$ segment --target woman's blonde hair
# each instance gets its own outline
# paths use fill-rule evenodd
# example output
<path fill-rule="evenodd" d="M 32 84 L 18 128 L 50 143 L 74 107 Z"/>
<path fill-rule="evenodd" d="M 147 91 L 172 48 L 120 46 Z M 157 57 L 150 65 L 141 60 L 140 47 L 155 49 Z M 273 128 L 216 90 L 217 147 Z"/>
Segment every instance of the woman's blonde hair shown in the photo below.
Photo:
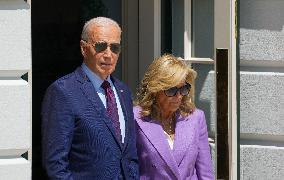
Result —
<path fill-rule="evenodd" d="M 147 70 L 142 81 L 138 90 L 137 97 L 135 104 L 140 106 L 142 108 L 141 113 L 141 117 L 149 116 L 149 114 L 152 118 L 159 119 L 159 115 L 160 113 L 155 101 L 157 93 L 179 85 L 183 80 L 191 85 L 191 89 L 188 96 L 183 96 L 181 105 L 179 108 L 181 115 L 186 116 L 194 111 L 195 107 L 193 100 L 194 90 L 194 83 L 196 76 L 196 72 L 185 64 L 184 62 L 180 60 L 176 57 L 170 54 L 166 54 L 154 60 Z"/>

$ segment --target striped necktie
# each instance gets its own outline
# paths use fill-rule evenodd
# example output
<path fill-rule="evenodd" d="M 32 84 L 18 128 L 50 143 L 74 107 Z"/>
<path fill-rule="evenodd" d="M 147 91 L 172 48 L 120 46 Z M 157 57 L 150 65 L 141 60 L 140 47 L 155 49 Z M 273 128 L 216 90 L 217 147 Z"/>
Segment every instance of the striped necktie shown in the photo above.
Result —
<path fill-rule="evenodd" d="M 104 81 L 101 86 L 105 91 L 106 99 L 107 114 L 111 119 L 113 123 L 113 126 L 115 130 L 115 132 L 120 142 L 121 144 L 122 142 L 122 138 L 121 134 L 120 125 L 119 119 L 117 106 L 115 96 L 113 90 L 112 90 L 109 82 L 108 81 Z"/>

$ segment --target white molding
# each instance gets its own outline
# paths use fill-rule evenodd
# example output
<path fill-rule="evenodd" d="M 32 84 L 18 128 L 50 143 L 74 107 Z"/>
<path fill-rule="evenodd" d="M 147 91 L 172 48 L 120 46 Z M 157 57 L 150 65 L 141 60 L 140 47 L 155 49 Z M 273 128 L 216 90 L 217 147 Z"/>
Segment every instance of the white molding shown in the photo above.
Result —
<path fill-rule="evenodd" d="M 237 130 L 237 80 L 236 82 L 237 77 L 237 73 L 236 52 L 236 30 L 237 26 L 236 21 L 236 12 L 235 11 L 237 7 L 236 6 L 236 1 L 238 0 L 231 0 L 230 3 L 231 9 L 230 14 L 231 18 L 230 19 L 231 23 L 230 30 L 230 45 L 231 57 L 229 63 L 229 113 L 231 121 L 231 128 L 230 126 L 231 132 L 231 144 L 230 148 L 231 164 L 230 163 L 231 169 L 231 180 L 237 180 L 238 178 L 237 166 L 238 162 L 237 151 L 238 153 L 237 135 L 238 131 Z"/>
<path fill-rule="evenodd" d="M 237 90 L 237 74 L 236 51 L 236 47 L 235 10 L 235 5 L 236 0 L 221 0 L 217 1 L 214 1 L 214 49 L 215 53 L 214 57 L 216 57 L 216 48 L 220 49 L 222 48 L 229 49 L 229 53 L 228 72 L 228 127 L 229 163 L 229 180 L 237 180 L 238 178 L 237 166 L 238 162 L 237 159 L 238 154 L 237 135 L 237 118 L 238 120 L 237 113 L 237 93 L 239 93 Z"/>
<path fill-rule="evenodd" d="M 187 61 L 191 63 L 207 64 L 214 64 L 215 61 L 213 59 L 209 58 L 187 58 L 189 59 L 184 59 L 182 60 Z"/>
<path fill-rule="evenodd" d="M 191 23 L 191 19 L 192 19 L 191 15 L 192 7 L 191 9 L 192 4 L 192 0 L 184 0 L 184 59 L 190 59 L 192 56 L 191 50 L 192 42 L 191 32 L 192 30 Z"/>
<path fill-rule="evenodd" d="M 22 69 L 20 70 L 0 70 L 0 80 L 3 79 L 16 79 L 18 80 L 22 78 L 20 77 L 29 71 L 29 69 Z"/>

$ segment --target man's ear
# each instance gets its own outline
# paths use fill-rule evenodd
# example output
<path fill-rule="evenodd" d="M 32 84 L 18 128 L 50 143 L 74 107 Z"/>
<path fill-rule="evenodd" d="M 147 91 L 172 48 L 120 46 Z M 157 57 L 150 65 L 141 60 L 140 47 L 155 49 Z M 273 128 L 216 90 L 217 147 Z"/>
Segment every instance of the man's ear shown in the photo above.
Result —
<path fill-rule="evenodd" d="M 82 40 L 80 40 L 80 45 L 81 53 L 83 56 L 84 58 L 86 55 L 86 42 Z"/>

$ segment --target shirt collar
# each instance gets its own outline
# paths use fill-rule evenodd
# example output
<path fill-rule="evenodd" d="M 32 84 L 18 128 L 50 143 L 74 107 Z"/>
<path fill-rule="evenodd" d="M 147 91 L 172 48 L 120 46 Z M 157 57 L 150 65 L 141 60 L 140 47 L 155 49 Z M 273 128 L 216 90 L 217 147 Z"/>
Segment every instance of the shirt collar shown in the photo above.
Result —
<path fill-rule="evenodd" d="M 83 70 L 86 74 L 88 78 L 89 78 L 96 90 L 97 91 L 99 91 L 101 87 L 101 85 L 104 81 L 104 80 L 100 78 L 97 74 L 90 70 L 90 68 L 83 62 L 81 66 Z M 110 76 L 108 76 L 106 80 L 110 83 L 111 86 L 113 86 L 113 84 L 110 78 Z"/>

